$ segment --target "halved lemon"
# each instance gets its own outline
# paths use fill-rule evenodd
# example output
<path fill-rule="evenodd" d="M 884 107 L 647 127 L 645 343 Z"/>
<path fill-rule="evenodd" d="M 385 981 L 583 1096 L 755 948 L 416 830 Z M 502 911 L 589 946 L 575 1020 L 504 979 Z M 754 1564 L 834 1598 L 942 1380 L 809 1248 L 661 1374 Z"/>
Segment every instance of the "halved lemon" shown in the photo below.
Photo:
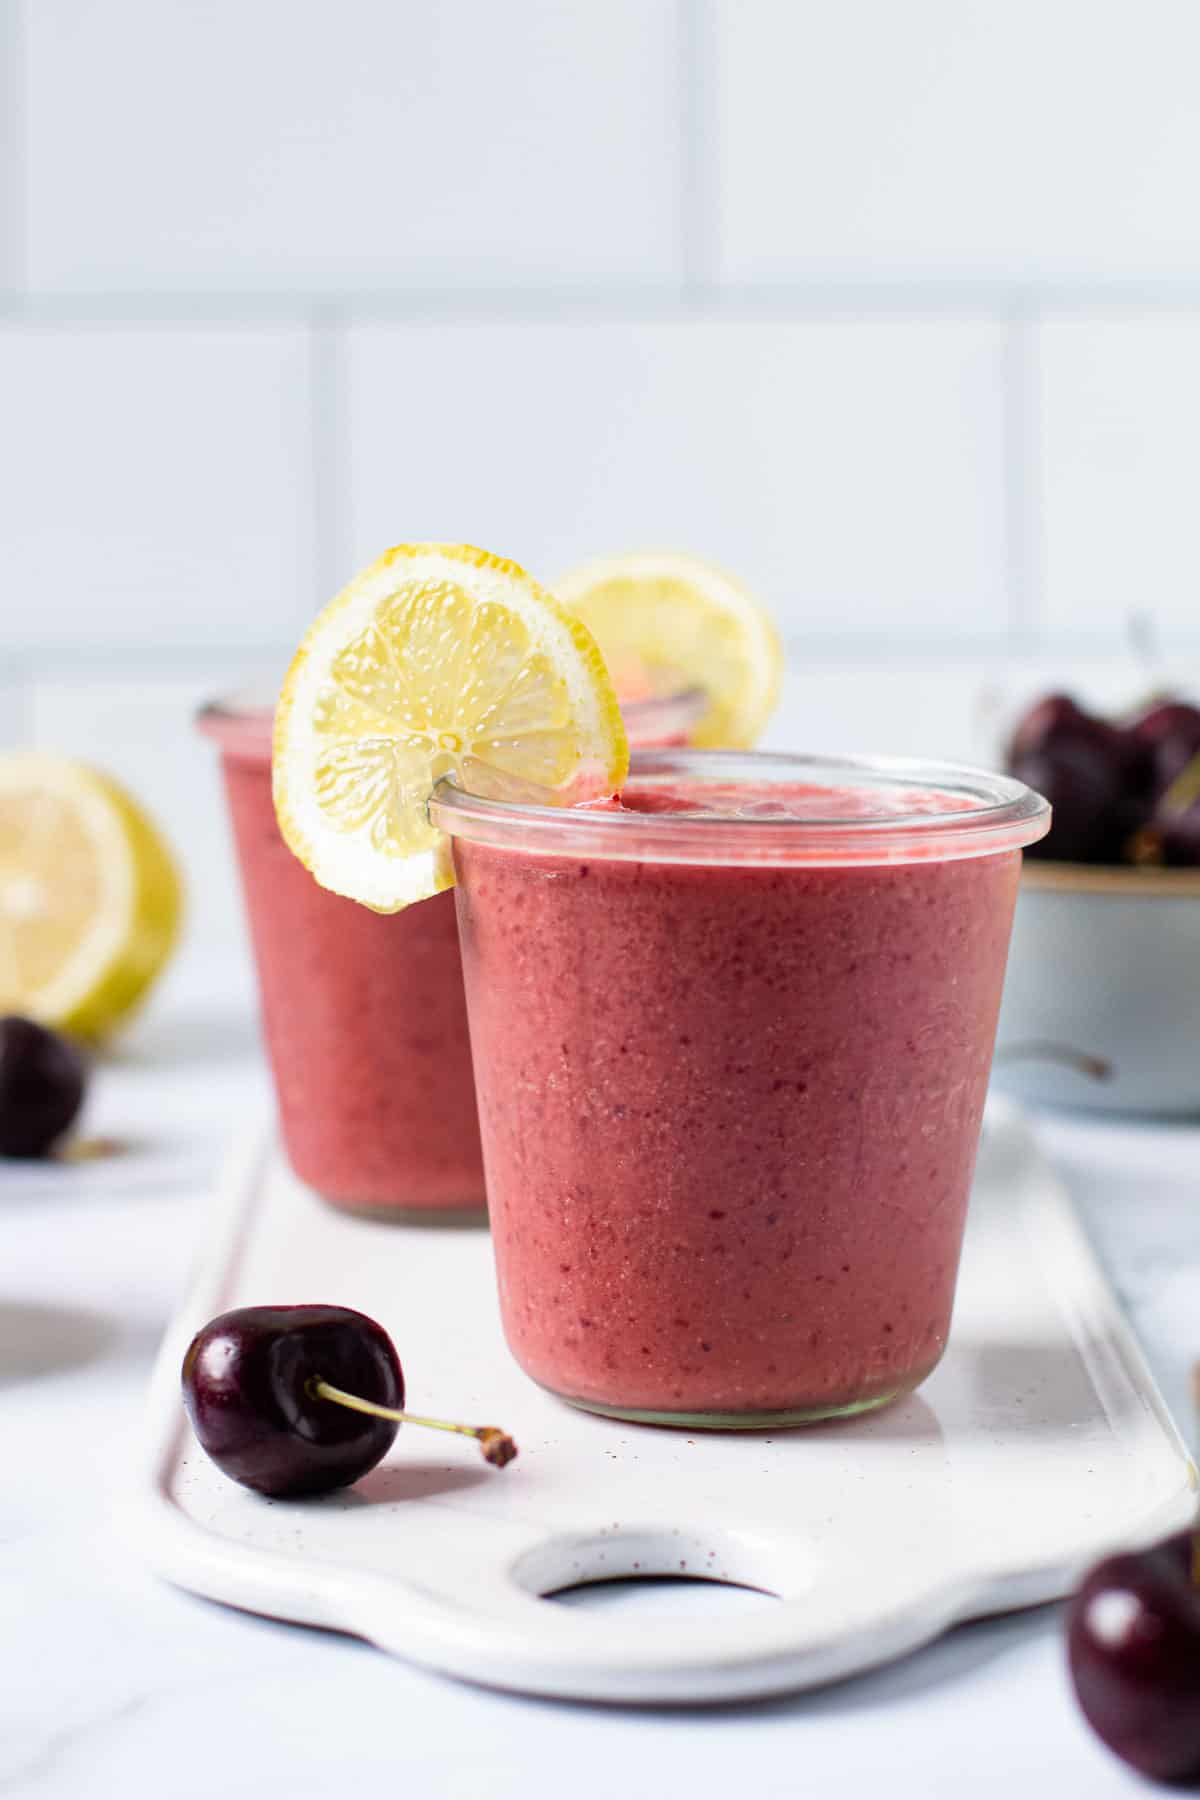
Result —
<path fill-rule="evenodd" d="M 599 651 L 585 627 L 514 563 L 465 545 L 413 544 L 394 547 L 346 587 L 319 615 L 292 660 L 275 713 L 274 802 L 283 839 L 322 886 L 387 914 L 453 885 L 447 845 L 428 819 L 428 800 L 437 781 L 450 774 L 470 793 L 568 804 L 612 793 L 624 780 L 629 756 L 615 693 Z"/>
<path fill-rule="evenodd" d="M 708 696 L 708 706 L 691 732 L 694 744 L 739 749 L 754 744 L 777 702 L 783 655 L 775 628 L 761 605 L 733 578 L 698 558 L 679 552 L 646 552 L 610 557 L 575 569 L 557 583 L 554 590 L 565 606 L 585 623 L 598 642 L 619 691 L 628 698 L 697 686 Z"/>
<path fill-rule="evenodd" d="M 177 936 L 181 912 L 181 884 L 170 851 L 153 823 L 123 788 L 102 772 L 74 760 L 24 750 L 0 756 L 0 1012 L 19 1012 L 85 1039 L 100 1039 L 140 1000 L 164 964 Z"/>

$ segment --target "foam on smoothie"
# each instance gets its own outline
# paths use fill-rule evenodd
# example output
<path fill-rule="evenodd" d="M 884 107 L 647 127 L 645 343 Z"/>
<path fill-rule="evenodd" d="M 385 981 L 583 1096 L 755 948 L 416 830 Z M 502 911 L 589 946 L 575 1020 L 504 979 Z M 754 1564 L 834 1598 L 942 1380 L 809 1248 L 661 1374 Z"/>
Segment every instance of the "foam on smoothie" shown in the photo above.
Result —
<path fill-rule="evenodd" d="M 978 801 L 943 790 L 915 788 L 854 788 L 792 783 L 769 784 L 672 782 L 668 784 L 633 781 L 617 796 L 599 805 L 604 810 L 650 815 L 679 814 L 696 817 L 807 822 L 823 824 L 929 816 L 978 810 Z"/>

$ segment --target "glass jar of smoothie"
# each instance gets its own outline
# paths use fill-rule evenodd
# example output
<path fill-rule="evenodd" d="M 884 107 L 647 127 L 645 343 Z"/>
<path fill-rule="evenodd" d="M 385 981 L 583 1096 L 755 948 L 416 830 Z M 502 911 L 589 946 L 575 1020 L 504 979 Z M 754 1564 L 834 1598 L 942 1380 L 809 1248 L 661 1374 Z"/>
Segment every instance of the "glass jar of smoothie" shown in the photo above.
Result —
<path fill-rule="evenodd" d="M 478 800 L 442 784 L 431 805 L 435 822 L 453 837 L 459 921 L 502 1314 L 509 1345 L 528 1375 L 574 1404 L 637 1421 L 715 1427 L 777 1426 L 872 1408 L 914 1388 L 933 1370 L 946 1344 L 1023 848 L 1047 830 L 1048 806 L 1014 780 L 952 767 L 682 750 L 636 755 L 623 797 L 606 808 L 546 809 Z"/>
<path fill-rule="evenodd" d="M 271 750 L 273 702 L 252 698 L 216 701 L 201 712 L 198 727 L 218 743 L 256 968 L 262 1027 L 273 1078 L 284 1148 L 295 1173 L 331 1205 L 377 1217 L 480 1212 L 484 1204 L 484 1186 L 453 899 L 445 892 L 393 916 L 383 916 L 320 887 L 285 845 L 277 827 L 272 796 Z"/>
<path fill-rule="evenodd" d="M 272 699 L 245 695 L 215 702 L 200 712 L 199 729 L 218 743 L 257 972 L 262 1023 L 286 1152 L 295 1173 L 333 1206 L 381 1218 L 480 1212 L 484 1205 L 484 1185 L 453 895 L 443 893 L 393 916 L 382 916 L 321 888 L 286 848 L 276 825 L 271 778 Z M 690 690 L 633 701 L 624 710 L 629 737 L 634 743 L 681 744 L 704 706 L 703 694 Z"/>

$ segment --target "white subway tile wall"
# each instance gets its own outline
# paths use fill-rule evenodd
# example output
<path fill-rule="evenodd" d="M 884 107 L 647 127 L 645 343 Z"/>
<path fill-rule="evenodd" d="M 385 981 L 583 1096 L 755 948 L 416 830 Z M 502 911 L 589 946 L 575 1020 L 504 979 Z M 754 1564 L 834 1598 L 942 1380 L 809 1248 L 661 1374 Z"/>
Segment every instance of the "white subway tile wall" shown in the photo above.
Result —
<path fill-rule="evenodd" d="M 23 144 L 25 117 L 20 18 L 13 0 L 0 0 L 0 296 L 14 292 L 23 280 L 25 180 L 23 162 Z"/>
<path fill-rule="evenodd" d="M 0 679 L 0 750 L 15 748 L 29 741 L 31 722 L 29 710 L 29 697 L 27 685 L 21 681 L 9 679 Z"/>
<path fill-rule="evenodd" d="M 248 687 L 277 685 L 281 673 L 276 660 L 248 653 L 231 656 L 192 655 L 187 673 L 160 674 L 152 680 L 75 671 L 32 681 L 28 686 L 26 727 L 31 741 L 62 754 L 98 761 L 129 787 L 176 848 L 186 866 L 191 894 L 183 941 L 202 950 L 241 943 L 242 913 L 216 746 L 195 729 L 195 715 L 208 700 Z"/>
<path fill-rule="evenodd" d="M 0 0 L 0 744 L 31 739 L 105 760 L 145 795 L 183 846 L 196 892 L 193 939 L 231 942 L 239 928 L 212 756 L 191 735 L 197 698 L 280 661 L 317 605 L 357 564 L 404 535 L 468 537 L 522 558 L 546 578 L 580 556 L 643 543 L 687 544 L 746 574 L 778 613 L 792 663 L 771 743 L 986 755 L 1011 696 L 1054 678 L 1121 702 L 1200 651 L 1200 533 L 1195 522 L 1200 364 L 1200 113 L 1194 105 L 1200 13 L 1190 0 L 842 0 L 620 0 L 568 8 L 556 0 L 344 0 L 172 1 Z M 1124 649 L 1132 615 L 1149 621 L 1166 663 L 1143 670 Z"/>
<path fill-rule="evenodd" d="M 368 295 L 378 285 L 664 283 L 680 276 L 680 158 L 679 9 L 672 0 L 609 0 L 583 7 L 527 0 L 446 5 L 439 0 L 253 0 L 110 0 L 95 8 L 70 0 L 32 0 L 26 11 L 28 88 L 29 280 L 39 291 L 84 295 L 116 291 L 304 290 Z"/>
<path fill-rule="evenodd" d="M 351 331 L 346 378 L 351 560 L 358 563 L 395 534 L 460 537 L 500 546 L 550 578 L 605 546 L 687 545 L 744 574 L 792 631 L 872 641 L 909 621 L 916 633 L 947 641 L 1002 640 L 1006 629 L 1007 555 L 1004 482 L 1006 327 L 989 323 L 758 321 L 615 323 L 366 326 Z"/>
<path fill-rule="evenodd" d="M 1047 321 L 1041 328 L 1037 353 L 1042 429 L 1040 508 L 1045 530 L 1045 621 L 1050 632 L 1104 638 L 1121 632 L 1133 618 L 1150 617 L 1167 644 L 1197 639 L 1200 615 L 1200 315 Z"/>
<path fill-rule="evenodd" d="M 296 634 L 316 605 L 310 344 L 304 329 L 220 326 L 11 323 L 0 331 L 0 499 L 4 522 L 0 652 L 183 650 L 211 644 L 262 646 Z"/>
<path fill-rule="evenodd" d="M 729 282 L 769 282 L 882 276 L 1009 283 L 1200 277 L 1200 234 L 1194 222 L 1194 175 L 1200 160 L 1200 109 L 1196 104 L 1196 72 L 1200 64 L 1200 9 L 1190 0 L 860 0 L 715 0 L 719 270 Z"/>

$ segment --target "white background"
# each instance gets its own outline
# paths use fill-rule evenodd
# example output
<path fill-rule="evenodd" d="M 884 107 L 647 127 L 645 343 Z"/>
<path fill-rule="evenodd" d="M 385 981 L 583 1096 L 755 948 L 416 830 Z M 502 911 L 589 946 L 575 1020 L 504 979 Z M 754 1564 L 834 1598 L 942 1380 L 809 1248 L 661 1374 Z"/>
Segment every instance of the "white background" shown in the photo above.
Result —
<path fill-rule="evenodd" d="M 236 942 L 239 930 L 215 781 L 187 720 L 196 700 L 257 673 L 272 679 L 314 610 L 363 562 L 393 540 L 443 536 L 484 542 L 548 578 L 592 552 L 666 542 L 713 555 L 752 582 L 780 617 L 792 663 L 776 744 L 982 755 L 998 697 L 1068 678 L 1125 701 L 1153 676 L 1128 658 L 1130 618 L 1150 619 L 1168 673 L 1200 651 L 1197 417 L 1200 410 L 1199 8 L 1184 0 L 679 0 L 338 0 L 0 0 L 0 738 L 94 753 L 132 782 L 172 832 L 191 868 L 193 943 Z"/>

